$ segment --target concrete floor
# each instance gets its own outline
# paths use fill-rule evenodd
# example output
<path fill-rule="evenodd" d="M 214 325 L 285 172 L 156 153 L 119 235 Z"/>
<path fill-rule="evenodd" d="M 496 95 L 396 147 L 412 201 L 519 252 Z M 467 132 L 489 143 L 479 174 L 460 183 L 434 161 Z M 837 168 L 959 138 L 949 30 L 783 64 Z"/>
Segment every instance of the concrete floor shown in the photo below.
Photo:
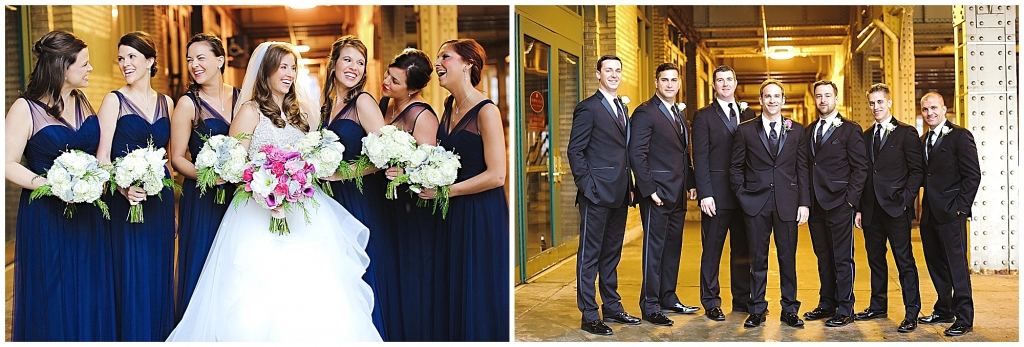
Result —
<path fill-rule="evenodd" d="M 759 328 L 746 328 L 742 326 L 747 314 L 729 312 L 731 300 L 727 256 L 723 257 L 720 279 L 726 320 L 721 322 L 711 321 L 703 315 L 704 309 L 693 315 L 667 314 L 676 323 L 670 327 L 656 326 L 645 321 L 637 326 L 607 323 L 615 331 L 613 336 L 593 335 L 580 330 L 580 313 L 576 304 L 575 257 L 569 258 L 514 289 L 515 305 L 515 341 L 699 341 L 703 342 L 772 341 L 1019 341 L 1019 283 L 1017 275 L 972 275 L 972 283 L 976 314 L 974 331 L 957 338 L 946 337 L 942 332 L 952 324 L 920 325 L 916 331 L 906 334 L 895 332 L 904 314 L 897 272 L 890 253 L 889 260 L 889 318 L 855 322 L 842 328 L 826 328 L 822 321 L 807 321 L 803 328 L 791 328 L 778 320 L 781 309 L 778 270 L 773 240 L 770 255 L 767 295 L 769 314 L 767 321 Z M 618 273 L 620 294 L 626 313 L 640 317 L 639 294 L 641 278 L 642 233 L 635 214 L 631 212 Z M 686 221 L 677 294 L 686 305 L 699 306 L 700 221 Z M 806 225 L 801 227 L 797 258 L 798 298 L 802 303 L 800 313 L 812 310 L 817 303 L 818 282 L 816 260 Z M 865 309 L 870 295 L 870 284 L 862 231 L 855 228 L 855 313 Z M 936 295 L 925 265 L 918 229 L 913 231 L 913 249 L 918 266 L 922 301 L 921 315 L 931 314 Z"/>

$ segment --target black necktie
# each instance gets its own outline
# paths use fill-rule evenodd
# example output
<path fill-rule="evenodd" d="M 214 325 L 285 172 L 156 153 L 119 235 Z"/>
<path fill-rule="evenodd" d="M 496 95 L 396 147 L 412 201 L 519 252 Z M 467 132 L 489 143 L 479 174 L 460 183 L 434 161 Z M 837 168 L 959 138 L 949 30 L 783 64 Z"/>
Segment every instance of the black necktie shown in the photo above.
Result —
<path fill-rule="evenodd" d="M 672 107 L 671 105 L 671 111 L 675 125 L 681 132 L 682 130 L 682 123 L 680 117 L 679 112 L 677 107 L 673 105 Z"/>
<path fill-rule="evenodd" d="M 819 123 L 817 134 L 815 139 L 815 143 L 819 145 L 820 145 L 823 137 L 823 135 L 826 129 L 825 126 L 826 122 L 823 118 Z"/>
<path fill-rule="evenodd" d="M 876 126 L 873 138 L 873 156 L 877 156 L 880 151 L 881 145 L 881 133 L 882 125 L 880 124 L 876 124 Z"/>
<path fill-rule="evenodd" d="M 729 109 L 729 113 L 728 120 L 730 124 L 729 125 L 731 126 L 735 124 L 736 124 L 734 120 L 735 118 L 736 120 L 737 116 L 735 108 L 733 107 L 733 103 L 729 103 L 728 105 Z"/>
<path fill-rule="evenodd" d="M 616 112 L 616 116 L 620 126 L 625 126 L 624 116 L 623 111 L 623 106 L 620 99 L 619 98 L 615 98 Z"/>
<path fill-rule="evenodd" d="M 778 154 L 779 140 L 775 127 L 776 122 L 770 122 L 769 126 L 770 128 L 769 139 L 769 143 L 771 154 L 776 155 Z"/>
<path fill-rule="evenodd" d="M 934 138 L 935 132 L 933 131 L 929 131 L 929 134 L 925 151 L 925 156 L 926 160 L 930 160 L 930 152 L 932 149 L 934 145 Z"/>

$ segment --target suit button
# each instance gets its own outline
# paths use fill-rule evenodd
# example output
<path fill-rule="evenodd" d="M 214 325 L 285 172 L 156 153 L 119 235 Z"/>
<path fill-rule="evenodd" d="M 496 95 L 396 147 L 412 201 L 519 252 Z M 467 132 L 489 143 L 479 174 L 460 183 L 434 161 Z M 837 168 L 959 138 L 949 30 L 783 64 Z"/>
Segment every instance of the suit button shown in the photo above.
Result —
<path fill-rule="evenodd" d="M 774 187 L 774 183 L 770 183 L 770 186 L 773 187 Z"/>
<path fill-rule="evenodd" d="M 876 170 L 874 170 L 874 173 L 878 173 L 878 171 Z"/>

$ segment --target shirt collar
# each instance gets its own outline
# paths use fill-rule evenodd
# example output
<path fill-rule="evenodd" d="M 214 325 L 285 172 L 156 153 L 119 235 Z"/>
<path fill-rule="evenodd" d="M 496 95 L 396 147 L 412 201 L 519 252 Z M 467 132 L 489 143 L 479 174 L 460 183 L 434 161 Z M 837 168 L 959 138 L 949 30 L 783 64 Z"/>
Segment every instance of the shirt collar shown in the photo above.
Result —
<path fill-rule="evenodd" d="M 601 92 L 608 101 L 609 102 L 611 106 L 615 106 L 615 104 L 614 99 L 618 99 L 617 95 L 610 94 L 599 88 L 599 92 Z"/>
<path fill-rule="evenodd" d="M 892 115 L 888 115 L 883 121 L 879 122 L 875 122 L 876 126 L 880 124 L 884 126 L 886 124 L 891 123 L 892 117 Z"/>
<path fill-rule="evenodd" d="M 838 111 L 834 110 L 834 111 L 827 115 L 823 116 L 819 116 L 819 120 L 818 121 L 822 120 L 831 121 L 837 114 L 838 116 Z"/>
<path fill-rule="evenodd" d="M 721 99 L 716 98 L 716 100 L 719 104 L 722 109 L 725 110 L 727 115 L 728 115 L 730 102 L 725 101 Z M 735 102 L 732 102 L 734 109 L 738 112 L 742 112 L 739 110 L 739 106 L 738 102 L 733 101 Z"/>

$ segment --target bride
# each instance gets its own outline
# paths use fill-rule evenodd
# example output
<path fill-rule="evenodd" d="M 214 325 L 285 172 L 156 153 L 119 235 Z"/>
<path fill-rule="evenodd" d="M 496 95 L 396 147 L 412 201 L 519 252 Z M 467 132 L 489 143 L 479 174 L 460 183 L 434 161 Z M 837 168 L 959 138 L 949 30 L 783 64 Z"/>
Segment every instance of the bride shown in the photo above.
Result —
<path fill-rule="evenodd" d="M 314 204 L 307 203 L 310 220 L 306 221 L 300 208 L 286 214 L 291 233 L 282 236 L 269 232 L 270 212 L 253 201 L 229 208 L 220 225 L 193 296 L 181 321 L 167 341 L 382 341 L 371 320 L 373 301 L 371 289 L 361 278 L 370 260 L 364 252 L 370 231 L 338 203 L 318 190 L 313 197 Z M 298 56 L 287 43 L 267 42 L 258 46 L 250 59 L 230 132 L 232 136 L 242 133 L 252 134 L 251 140 L 243 141 L 251 157 L 264 145 L 282 146 L 295 144 L 321 120 L 314 107 L 318 104 L 295 81 Z"/>

